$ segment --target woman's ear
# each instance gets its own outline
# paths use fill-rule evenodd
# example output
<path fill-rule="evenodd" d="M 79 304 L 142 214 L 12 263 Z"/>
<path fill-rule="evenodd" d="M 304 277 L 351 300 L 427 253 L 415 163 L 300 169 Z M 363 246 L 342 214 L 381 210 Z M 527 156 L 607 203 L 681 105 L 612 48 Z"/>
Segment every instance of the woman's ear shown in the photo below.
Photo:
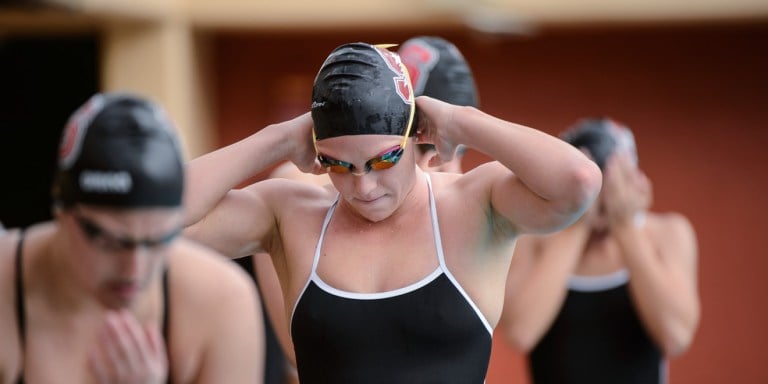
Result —
<path fill-rule="evenodd" d="M 434 149 L 429 149 L 423 152 L 416 148 L 415 152 L 417 156 L 416 162 L 419 167 L 423 170 L 427 171 L 430 167 L 428 162 L 435 156 L 437 156 L 437 151 Z"/>

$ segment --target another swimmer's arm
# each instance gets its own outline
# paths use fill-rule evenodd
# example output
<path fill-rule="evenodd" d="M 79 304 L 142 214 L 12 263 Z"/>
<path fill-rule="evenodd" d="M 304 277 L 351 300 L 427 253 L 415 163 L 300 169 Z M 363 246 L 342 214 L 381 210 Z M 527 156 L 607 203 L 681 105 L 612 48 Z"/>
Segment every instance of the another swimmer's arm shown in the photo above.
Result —
<path fill-rule="evenodd" d="M 0 338 L 1 342 L 0 353 L 0 383 L 10 383 L 15 382 L 17 376 L 21 371 L 23 363 L 22 349 L 17 318 L 17 310 L 15 306 L 16 291 L 14 278 L 16 265 L 14 257 L 18 242 L 19 230 L 12 229 L 0 235 Z"/>
<path fill-rule="evenodd" d="M 563 304 L 567 291 L 567 281 L 578 263 L 586 243 L 589 229 L 587 225 L 575 224 L 555 234 L 546 236 L 523 235 L 518 241 L 510 267 L 507 280 L 503 312 L 500 323 L 500 328 L 509 344 L 521 353 L 527 353 L 534 348 L 553 323 Z"/>
<path fill-rule="evenodd" d="M 222 276 L 216 286 L 211 288 L 211 296 L 206 299 L 211 301 L 210 309 L 195 320 L 207 336 L 206 345 L 201 357 L 200 369 L 194 383 L 223 383 L 244 384 L 259 383 L 263 381 L 265 352 L 264 328 L 259 299 L 253 284 L 243 272 L 236 275 Z"/>
<path fill-rule="evenodd" d="M 647 330 L 665 354 L 671 357 L 680 355 L 687 350 L 693 339 L 700 317 L 700 306 L 697 288 L 697 243 L 694 231 L 690 223 L 685 217 L 675 214 L 667 214 L 665 225 L 661 239 L 655 242 L 650 239 L 648 232 L 630 223 L 611 229 L 619 243 L 631 276 L 629 287 L 641 319 Z"/>
<path fill-rule="evenodd" d="M 610 231 L 620 248 L 631 277 L 629 286 L 635 306 L 646 329 L 666 355 L 675 356 L 685 352 L 692 341 L 700 316 L 700 308 L 697 290 L 697 243 L 694 231 L 688 219 L 678 214 L 652 214 L 653 222 L 644 223 L 647 211 L 651 202 L 652 189 L 650 181 L 625 153 L 610 158 L 605 169 L 603 204 Z"/>
<path fill-rule="evenodd" d="M 272 325 L 274 332 L 289 365 L 296 366 L 296 361 L 294 348 L 288 327 L 285 310 L 285 304 L 278 275 L 274 266 L 273 262 L 268 254 L 258 254 L 253 257 L 253 264 L 254 272 L 257 277 L 259 293 Z"/>

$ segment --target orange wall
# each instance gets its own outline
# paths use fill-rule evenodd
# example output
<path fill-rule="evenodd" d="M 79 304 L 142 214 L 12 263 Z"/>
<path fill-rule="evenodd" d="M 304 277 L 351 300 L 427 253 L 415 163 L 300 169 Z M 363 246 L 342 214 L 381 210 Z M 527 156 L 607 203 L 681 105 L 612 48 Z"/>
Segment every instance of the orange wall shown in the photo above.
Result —
<path fill-rule="evenodd" d="M 702 323 L 690 352 L 671 362 L 672 383 L 768 383 L 768 307 L 763 296 L 768 290 L 768 259 L 765 236 L 768 208 L 768 76 L 768 25 L 732 27 L 645 28 L 629 30 L 553 31 L 536 37 L 490 40 L 456 31 L 409 31 L 276 35 L 231 32 L 215 37 L 216 119 L 220 145 L 231 143 L 263 126 L 308 109 L 313 77 L 329 50 L 346 41 L 399 42 L 414 34 L 439 34 L 457 43 L 474 69 L 484 111 L 555 134 L 578 118 L 589 115 L 608 115 L 625 122 L 635 130 L 642 166 L 654 183 L 656 211 L 675 210 L 688 216 L 697 230 L 700 249 L 700 291 L 703 308 Z M 487 383 L 527 382 L 524 361 L 497 336 Z M 472 152 L 466 159 L 465 169 L 485 159 Z"/>

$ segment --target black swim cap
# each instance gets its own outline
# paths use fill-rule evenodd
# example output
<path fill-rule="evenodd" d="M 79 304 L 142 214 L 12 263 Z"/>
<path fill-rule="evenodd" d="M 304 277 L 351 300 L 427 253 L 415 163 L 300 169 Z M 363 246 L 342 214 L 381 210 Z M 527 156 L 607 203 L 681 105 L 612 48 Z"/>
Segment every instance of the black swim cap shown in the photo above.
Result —
<path fill-rule="evenodd" d="M 636 165 L 638 161 L 634 137 L 630 129 L 624 125 L 608 118 L 585 118 L 576 123 L 561 134 L 561 138 L 567 142 L 578 148 L 586 148 L 601 170 L 603 170 L 609 158 L 615 153 L 621 151 L 627 151 Z"/>
<path fill-rule="evenodd" d="M 411 85 L 407 71 L 397 54 L 384 48 L 365 43 L 349 43 L 338 47 L 332 51 L 323 64 L 316 76 L 313 89 L 311 111 L 314 124 L 314 133 L 317 140 L 339 136 L 369 134 L 404 135 L 415 116 L 415 105 Z M 415 129 L 411 129 L 410 135 L 415 134 Z"/>
<path fill-rule="evenodd" d="M 53 186 L 53 196 L 55 203 L 65 207 L 80 203 L 123 208 L 159 207 L 181 207 L 184 179 L 183 164 L 175 131 L 164 111 L 156 104 L 135 95 L 111 93 L 95 95 L 71 116 L 63 133 L 59 153 L 58 167 Z"/>
<path fill-rule="evenodd" d="M 470 67 L 456 46 L 443 38 L 430 36 L 420 36 L 409 39 L 399 48 L 398 52 L 409 72 L 416 97 L 424 95 L 457 105 L 478 107 L 478 97 L 475 82 Z"/>

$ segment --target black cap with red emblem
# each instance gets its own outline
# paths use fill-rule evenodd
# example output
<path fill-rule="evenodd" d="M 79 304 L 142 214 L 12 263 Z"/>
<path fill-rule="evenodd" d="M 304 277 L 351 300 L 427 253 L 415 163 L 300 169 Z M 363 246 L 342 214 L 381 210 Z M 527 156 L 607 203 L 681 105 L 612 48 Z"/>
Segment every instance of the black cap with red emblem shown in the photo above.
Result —
<path fill-rule="evenodd" d="M 478 107 L 479 102 L 475 82 L 470 68 L 466 60 L 454 44 L 440 37 L 432 36 L 419 36 L 410 39 L 403 43 L 398 52 L 407 68 L 413 83 L 414 92 L 416 96 L 424 95 L 457 105 Z"/>
<path fill-rule="evenodd" d="M 415 106 L 412 89 L 407 70 L 396 53 L 383 47 L 360 42 L 341 45 L 331 52 L 321 67 L 315 79 L 313 90 L 311 112 L 314 124 L 314 134 L 318 140 L 339 136 L 369 134 L 404 135 L 415 116 Z"/>
<path fill-rule="evenodd" d="M 162 207 L 181 207 L 184 178 L 183 163 L 175 131 L 165 112 L 156 104 L 140 96 L 122 93 L 104 93 L 93 96 L 70 117 L 61 139 L 58 167 L 55 177 L 52 194 L 56 204 L 65 207 L 80 203 L 84 204 L 123 208 Z"/>

